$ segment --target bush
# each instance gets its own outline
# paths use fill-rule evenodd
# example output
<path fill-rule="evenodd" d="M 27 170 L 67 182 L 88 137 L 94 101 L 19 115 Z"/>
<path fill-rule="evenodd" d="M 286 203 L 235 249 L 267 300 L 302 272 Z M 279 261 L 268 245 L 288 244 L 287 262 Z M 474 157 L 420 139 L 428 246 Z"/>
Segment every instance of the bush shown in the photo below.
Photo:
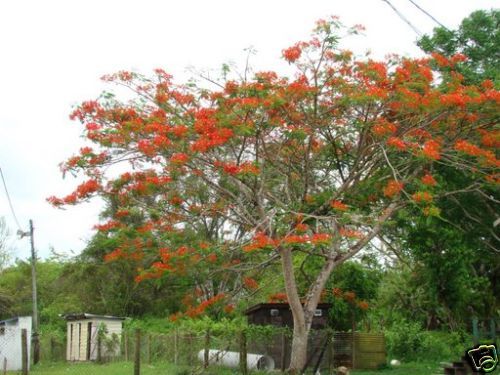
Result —
<path fill-rule="evenodd" d="M 416 322 L 401 321 L 393 325 L 390 329 L 386 331 L 387 348 L 390 357 L 410 361 L 428 360 L 429 361 L 451 361 L 459 358 L 470 344 L 467 336 L 459 332 L 448 332 L 426 331 Z"/>

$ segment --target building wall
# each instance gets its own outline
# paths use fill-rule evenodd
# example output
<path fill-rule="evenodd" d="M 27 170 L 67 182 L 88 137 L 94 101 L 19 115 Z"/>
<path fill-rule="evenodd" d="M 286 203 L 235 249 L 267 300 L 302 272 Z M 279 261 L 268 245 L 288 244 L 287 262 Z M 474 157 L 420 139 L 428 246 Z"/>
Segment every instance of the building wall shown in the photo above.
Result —
<path fill-rule="evenodd" d="M 89 342 L 88 337 L 88 324 L 91 323 L 90 338 L 90 360 L 97 360 L 97 351 L 98 332 L 99 328 L 103 323 L 106 327 L 106 336 L 111 338 L 114 332 L 121 339 L 122 325 L 122 321 L 118 320 L 100 319 L 92 318 L 94 319 L 77 320 L 68 322 L 67 335 L 67 360 L 74 361 L 87 361 L 88 347 Z M 120 351 L 120 345 L 117 346 L 114 353 L 105 353 L 105 346 L 103 345 L 101 354 L 104 356 L 112 356 L 119 355 Z M 73 335 L 71 340 L 71 325 L 73 325 Z"/>

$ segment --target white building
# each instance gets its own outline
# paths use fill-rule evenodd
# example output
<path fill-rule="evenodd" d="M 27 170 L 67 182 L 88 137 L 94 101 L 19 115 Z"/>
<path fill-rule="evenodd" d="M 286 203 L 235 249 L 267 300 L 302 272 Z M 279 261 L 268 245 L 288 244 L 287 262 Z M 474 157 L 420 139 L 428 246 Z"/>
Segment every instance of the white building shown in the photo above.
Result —
<path fill-rule="evenodd" d="M 0 321 L 0 369 L 3 369 L 6 362 L 7 371 L 18 371 L 22 370 L 22 358 L 21 329 L 27 329 L 27 338 L 28 370 L 30 365 L 31 340 L 32 324 L 32 320 L 31 316 L 27 316 L 23 317 L 17 317 Z"/>
<path fill-rule="evenodd" d="M 78 314 L 67 314 L 61 315 L 67 322 L 67 346 L 66 359 L 69 361 L 85 361 L 96 360 L 98 357 L 98 333 L 101 328 L 103 332 L 101 343 L 101 357 L 112 357 L 120 354 L 120 346 L 122 330 L 122 323 L 125 318 L 110 316 L 97 315 L 86 313 L 80 313 Z"/>

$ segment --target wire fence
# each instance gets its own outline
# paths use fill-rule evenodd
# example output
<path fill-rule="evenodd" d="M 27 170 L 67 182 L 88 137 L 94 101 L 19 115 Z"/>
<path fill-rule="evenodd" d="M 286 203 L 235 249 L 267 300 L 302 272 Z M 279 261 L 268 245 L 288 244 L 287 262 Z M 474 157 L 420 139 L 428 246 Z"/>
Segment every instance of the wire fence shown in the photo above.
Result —
<path fill-rule="evenodd" d="M 116 374 L 146 375 L 151 374 L 223 374 L 222 368 L 231 368 L 232 373 L 246 374 L 260 370 L 285 370 L 290 365 L 292 334 L 288 329 L 267 327 L 264 329 L 249 329 L 227 332 L 206 330 L 198 331 L 175 330 L 167 333 L 144 332 L 129 329 L 123 330 L 120 337 L 109 335 L 101 335 L 93 342 L 87 337 L 77 343 L 79 353 L 83 353 L 82 357 L 71 356 L 67 338 L 56 335 L 41 335 L 41 364 L 34 367 L 31 372 L 35 374 L 41 373 L 46 374 L 55 373 L 55 369 L 63 369 L 65 374 L 83 375 L 94 374 L 114 374 L 111 369 L 117 367 Z M 382 335 L 369 335 L 333 332 L 329 330 L 315 330 L 310 333 L 308 348 L 307 365 L 307 373 L 331 373 L 340 366 L 353 367 L 376 367 L 385 362 L 385 343 Z M 94 357 L 87 353 L 96 353 Z M 365 363 L 367 359 L 372 363 Z"/>
<path fill-rule="evenodd" d="M 27 329 L 19 329 L 18 327 L 6 326 L 0 326 L 0 365 L 1 373 L 4 374 L 16 372 L 28 375 L 30 362 L 30 344 L 28 338 L 28 333 Z"/>

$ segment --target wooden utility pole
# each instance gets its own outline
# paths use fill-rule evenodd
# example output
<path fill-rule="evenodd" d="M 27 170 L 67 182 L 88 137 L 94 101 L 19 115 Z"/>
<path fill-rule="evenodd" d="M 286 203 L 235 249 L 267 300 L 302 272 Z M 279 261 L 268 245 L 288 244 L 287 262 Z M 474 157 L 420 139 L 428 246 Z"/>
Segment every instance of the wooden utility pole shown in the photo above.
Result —
<path fill-rule="evenodd" d="M 40 356 L 39 329 L 38 315 L 37 298 L 37 292 L 36 269 L 36 254 L 34 244 L 34 229 L 33 222 L 30 218 L 29 222 L 30 226 L 30 234 L 29 232 L 31 247 L 31 262 L 32 284 L 32 293 L 33 315 L 33 330 L 32 334 L 33 352 L 33 363 L 36 364 L 39 362 Z"/>
<path fill-rule="evenodd" d="M 30 237 L 31 253 L 31 263 L 32 285 L 32 333 L 33 355 L 33 363 L 36 364 L 39 362 L 40 356 L 40 346 L 38 333 L 39 329 L 38 314 L 37 300 L 36 261 L 36 254 L 34 244 L 34 229 L 33 222 L 30 218 L 29 223 L 30 228 L 29 232 L 24 232 L 20 230 L 17 232 L 21 239 L 22 237 L 28 236 Z"/>

